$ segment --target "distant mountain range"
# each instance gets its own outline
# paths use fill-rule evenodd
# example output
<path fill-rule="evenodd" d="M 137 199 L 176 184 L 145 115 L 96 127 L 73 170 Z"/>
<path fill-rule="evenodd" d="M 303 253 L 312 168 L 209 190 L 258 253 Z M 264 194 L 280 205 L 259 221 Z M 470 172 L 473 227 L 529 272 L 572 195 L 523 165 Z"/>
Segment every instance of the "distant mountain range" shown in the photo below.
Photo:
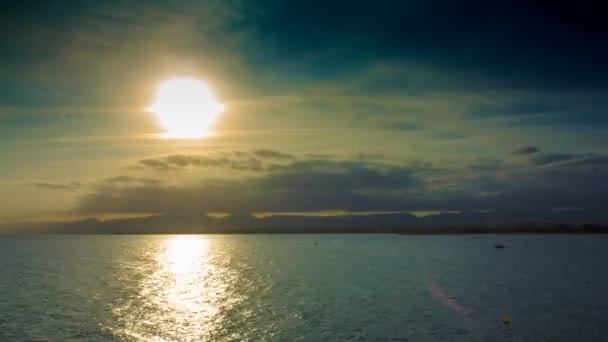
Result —
<path fill-rule="evenodd" d="M 490 212 L 464 212 L 460 213 L 445 213 L 423 217 L 419 217 L 406 213 L 363 215 L 319 216 L 271 216 L 263 218 L 256 218 L 248 214 L 235 214 L 222 218 L 215 218 L 204 215 L 157 215 L 140 218 L 117 219 L 101 221 L 94 218 L 76 221 L 62 222 L 5 224 L 0 225 L 0 232 L 9 233 L 59 233 L 82 234 L 155 234 L 188 233 L 388 233 L 411 234 L 451 234 L 474 233 L 608 233 L 608 224 L 601 224 L 606 220 L 586 217 L 581 212 L 580 217 L 573 216 L 571 212 L 555 213 L 545 220 L 514 218 L 520 216 L 507 212 L 502 213 Z"/>

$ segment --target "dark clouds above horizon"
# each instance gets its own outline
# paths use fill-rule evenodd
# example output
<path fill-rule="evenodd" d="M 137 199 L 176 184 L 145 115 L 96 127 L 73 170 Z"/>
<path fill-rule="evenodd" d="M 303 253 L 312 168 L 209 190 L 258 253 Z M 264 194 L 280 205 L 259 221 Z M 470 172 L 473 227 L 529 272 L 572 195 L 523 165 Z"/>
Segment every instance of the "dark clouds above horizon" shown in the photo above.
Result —
<path fill-rule="evenodd" d="M 0 152 L 5 166 L 0 172 L 0 204 L 7 208 L 5 220 L 28 217 L 92 216 L 108 214 L 348 210 L 353 211 L 415 211 L 482 210 L 544 213 L 554 210 L 601 212 L 607 199 L 608 159 L 608 43 L 608 5 L 593 1 L 570 2 L 380 1 L 263 0 L 254 2 L 218 1 L 68 1 L 5 1 L 0 16 L 0 47 Z M 204 78 L 228 108 L 215 127 L 216 135 L 197 141 L 175 141 L 153 138 L 162 131 L 144 110 L 157 83 L 167 77 L 186 74 Z"/>
<path fill-rule="evenodd" d="M 199 212 L 229 212 L 234 213 L 342 210 L 367 212 L 392 210 L 425 211 L 491 211 L 501 215 L 505 212 L 524 213 L 527 218 L 543 218 L 534 212 L 544 214 L 553 211 L 587 211 L 594 217 L 600 216 L 608 199 L 608 189 L 602 181 L 608 174 L 608 155 L 573 155 L 556 157 L 550 154 L 528 157 L 523 164 L 504 164 L 496 160 L 477 160 L 470 163 L 440 164 L 405 162 L 401 164 L 388 163 L 383 160 L 370 161 L 336 156 L 317 160 L 295 155 L 283 164 L 275 164 L 263 174 L 251 174 L 231 179 L 205 179 L 198 183 L 185 185 L 172 183 L 166 172 L 181 172 L 181 169 L 155 169 L 159 178 L 166 179 L 167 183 L 158 180 L 153 183 L 117 186 L 106 181 L 94 186 L 74 210 L 77 214 L 90 215 L 109 213 L 151 213 L 190 214 Z M 203 168 L 199 172 L 204 173 L 205 169 L 218 167 L 234 170 L 234 164 L 242 161 L 246 151 L 232 151 L 226 155 L 239 156 L 231 159 L 234 163 L 189 163 L 183 167 Z M 208 160 L 203 156 L 191 156 L 190 160 Z M 171 156 L 161 158 L 163 163 L 171 163 Z M 263 165 L 269 160 L 258 160 L 254 165 Z M 237 167 L 239 171 L 250 170 L 246 167 Z"/>

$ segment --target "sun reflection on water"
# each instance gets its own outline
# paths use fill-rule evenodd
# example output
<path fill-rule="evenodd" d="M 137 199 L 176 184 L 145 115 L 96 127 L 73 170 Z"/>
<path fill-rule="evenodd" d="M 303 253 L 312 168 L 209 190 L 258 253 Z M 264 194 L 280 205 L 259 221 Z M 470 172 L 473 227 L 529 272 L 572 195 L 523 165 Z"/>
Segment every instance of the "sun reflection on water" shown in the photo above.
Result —
<path fill-rule="evenodd" d="M 209 288 L 209 279 L 213 274 L 213 266 L 207 260 L 210 248 L 208 239 L 198 236 L 178 236 L 166 241 L 164 251 L 160 256 L 164 271 L 169 275 L 166 289 L 167 303 L 186 319 L 193 319 L 197 321 L 204 317 L 208 318 L 214 316 L 217 310 L 211 303 L 216 289 Z"/>
<path fill-rule="evenodd" d="M 149 254 L 156 260 L 149 260 L 151 267 L 145 272 L 137 297 L 118 311 L 125 322 L 125 333 L 129 339 L 139 340 L 172 341 L 185 341 L 214 340 L 214 336 L 221 333 L 226 312 L 240 300 L 236 293 L 229 293 L 238 279 L 238 272 L 227 266 L 227 257 L 213 248 L 213 241 L 208 237 L 197 235 L 182 235 L 172 236 L 160 242 L 155 254 Z"/>

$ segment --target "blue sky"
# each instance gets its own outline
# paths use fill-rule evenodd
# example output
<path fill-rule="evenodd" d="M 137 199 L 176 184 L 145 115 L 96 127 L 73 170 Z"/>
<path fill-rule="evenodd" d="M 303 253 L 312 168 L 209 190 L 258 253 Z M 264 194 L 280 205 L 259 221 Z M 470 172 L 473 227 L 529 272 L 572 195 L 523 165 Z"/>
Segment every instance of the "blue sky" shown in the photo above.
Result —
<path fill-rule="evenodd" d="M 606 6 L 585 2 L 575 4 L 512 2 L 498 4 L 463 1 L 267 1 L 54 1 L 10 1 L 2 6 L 0 38 L 0 155 L 4 166 L 0 170 L 0 222 L 136 217 L 153 214 L 200 215 L 211 212 L 248 213 L 257 212 L 382 211 L 417 212 L 468 211 L 494 212 L 497 223 L 508 213 L 523 220 L 564 219 L 564 212 L 601 219 L 608 196 L 607 86 Z M 159 82 L 178 75 L 203 79 L 226 108 L 208 137 L 195 140 L 164 139 L 156 118 L 147 111 Z"/>

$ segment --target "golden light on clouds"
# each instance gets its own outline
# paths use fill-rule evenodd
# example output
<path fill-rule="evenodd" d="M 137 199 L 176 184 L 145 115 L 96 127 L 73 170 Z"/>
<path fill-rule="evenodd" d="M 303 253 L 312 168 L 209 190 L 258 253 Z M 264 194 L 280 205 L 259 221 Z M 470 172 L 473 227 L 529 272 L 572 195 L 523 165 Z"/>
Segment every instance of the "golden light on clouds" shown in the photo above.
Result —
<path fill-rule="evenodd" d="M 224 105 L 219 102 L 206 83 L 198 79 L 192 78 L 172 78 L 161 83 L 157 90 L 155 101 L 147 110 L 155 114 L 160 124 L 166 131 L 166 136 L 171 138 L 184 139 L 194 139 L 203 137 L 208 134 L 210 130 L 224 109 Z"/>

